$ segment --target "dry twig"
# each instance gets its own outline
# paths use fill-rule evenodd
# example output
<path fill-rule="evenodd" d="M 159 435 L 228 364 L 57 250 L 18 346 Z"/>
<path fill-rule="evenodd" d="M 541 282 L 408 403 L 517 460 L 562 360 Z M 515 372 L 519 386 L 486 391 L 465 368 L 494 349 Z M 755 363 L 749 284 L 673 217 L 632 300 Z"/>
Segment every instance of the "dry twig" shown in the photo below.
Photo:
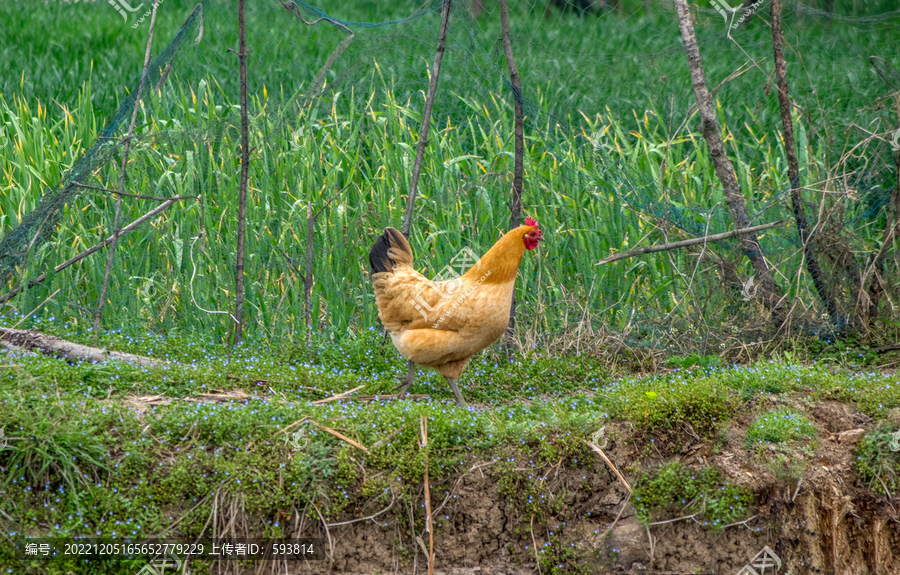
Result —
<path fill-rule="evenodd" d="M 427 554 L 428 560 L 428 575 L 434 575 L 434 551 L 433 520 L 431 506 L 428 465 L 428 452 L 427 417 L 423 415 L 420 421 L 420 429 L 421 435 L 420 450 L 424 450 L 424 491 L 426 514 L 426 523 L 429 536 L 429 546 Z"/>
<path fill-rule="evenodd" d="M 659 245 L 636 248 L 611 255 L 599 261 L 596 265 L 600 265 L 640 255 L 669 250 L 733 238 L 747 233 L 765 230 L 786 224 L 786 220 L 775 222 L 733 231 L 709 235 L 703 237 L 666 243 Z"/>
<path fill-rule="evenodd" d="M 347 391 L 337 394 L 336 395 L 311 402 L 311 405 L 315 405 L 318 406 L 327 403 L 347 398 L 351 394 L 365 387 L 366 386 L 362 385 Z"/>
<path fill-rule="evenodd" d="M 591 448 L 600 455 L 600 456 L 607 465 L 614 473 L 623 485 L 625 486 L 629 493 L 632 493 L 633 491 L 629 484 L 611 461 L 597 445 L 587 440 L 582 440 Z"/>

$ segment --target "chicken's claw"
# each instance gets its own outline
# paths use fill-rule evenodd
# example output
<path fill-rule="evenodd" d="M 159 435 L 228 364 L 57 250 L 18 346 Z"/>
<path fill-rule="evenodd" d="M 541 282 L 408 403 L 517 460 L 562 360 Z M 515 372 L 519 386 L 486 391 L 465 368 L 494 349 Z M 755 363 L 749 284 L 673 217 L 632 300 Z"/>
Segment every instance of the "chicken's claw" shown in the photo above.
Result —
<path fill-rule="evenodd" d="M 406 375 L 397 378 L 400 384 L 394 388 L 394 390 L 399 398 L 406 396 L 412 384 L 414 383 L 416 370 L 414 362 L 410 361 L 408 363 L 408 371 Z"/>

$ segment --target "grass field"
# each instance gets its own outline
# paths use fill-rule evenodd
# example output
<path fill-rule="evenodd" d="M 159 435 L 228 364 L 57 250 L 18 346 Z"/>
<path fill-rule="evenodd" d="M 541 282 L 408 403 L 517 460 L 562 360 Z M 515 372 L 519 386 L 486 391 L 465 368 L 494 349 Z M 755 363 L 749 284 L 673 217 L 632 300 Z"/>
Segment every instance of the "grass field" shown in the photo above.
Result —
<path fill-rule="evenodd" d="M 697 121 L 683 49 L 672 10 L 623 0 L 620 9 L 589 15 L 511 1 L 513 43 L 527 99 L 524 212 L 538 218 L 547 240 L 519 269 L 519 351 L 512 360 L 496 346 L 475 357 L 459 383 L 472 408 L 458 409 L 440 375 L 421 369 L 411 392 L 429 399 L 384 401 L 406 364 L 382 337 L 368 279 L 367 249 L 383 227 L 401 222 L 439 18 L 436 8 L 405 2 L 340 3 L 321 8 L 352 25 L 355 40 L 331 68 L 318 105 L 301 106 L 317 73 L 344 35 L 330 28 L 300 26 L 274 2 L 249 2 L 251 154 L 245 342 L 229 347 L 233 300 L 239 157 L 234 2 L 206 2 L 201 43 L 184 42 L 167 79 L 140 108 L 127 182 L 129 192 L 153 196 L 194 195 L 121 240 L 100 333 L 91 331 L 106 259 L 104 250 L 20 293 L 0 310 L 0 328 L 36 329 L 74 342 L 163 359 L 169 364 L 151 368 L 118 362 L 84 363 L 10 349 L 0 361 L 0 573 L 136 573 L 144 560 L 99 563 L 18 561 L 9 543 L 17 536 L 196 537 L 227 533 L 281 538 L 304 530 L 328 537 L 358 528 L 391 549 L 400 573 L 423 565 L 415 535 L 425 537 L 423 481 L 429 478 L 439 542 L 480 525 L 471 500 L 497 498 L 508 520 L 506 546 L 487 541 L 482 556 L 538 566 L 542 574 L 591 573 L 629 554 L 610 533 L 620 505 L 603 507 L 602 496 L 625 488 L 586 440 L 602 446 L 634 488 L 621 507 L 646 534 L 673 518 L 689 518 L 713 538 L 727 528 L 788 535 L 762 502 L 792 505 L 798 494 L 821 499 L 832 485 L 815 474 L 829 468 L 867 519 L 887 519 L 900 491 L 900 455 L 890 443 L 900 425 L 899 322 L 890 310 L 867 331 L 836 339 L 805 274 L 793 224 L 761 236 L 783 289 L 800 310 L 797 321 L 774 335 L 758 302 L 746 300 L 719 272 L 730 263 L 743 278 L 752 273 L 735 244 L 594 265 L 613 251 L 732 228 Z M 0 235 L 19 239 L 20 254 L 0 253 L 10 290 L 110 235 L 116 199 L 100 189 L 76 189 L 41 242 L 14 230 L 85 155 L 122 104 L 138 78 L 148 26 L 102 2 L 25 3 L 0 0 L 0 18 L 19 34 L 0 38 Z M 803 187 L 810 214 L 833 210 L 849 250 L 828 252 L 824 265 L 835 277 L 854 272 L 881 244 L 887 200 L 897 179 L 889 142 L 898 121 L 893 75 L 880 76 L 868 58 L 879 56 L 898 69 L 895 3 L 833 0 L 831 20 L 797 2 L 786 7 L 786 37 Z M 481 254 L 507 226 L 513 159 L 512 99 L 505 83 L 498 14 L 489 7 L 477 20 L 455 12 L 423 172 L 411 241 L 421 271 L 434 275 L 464 246 Z M 714 88 L 724 139 L 755 224 L 791 218 L 768 27 L 757 17 L 728 34 L 719 14 L 705 2 L 695 21 L 709 85 Z M 167 0 L 159 6 L 154 55 L 172 40 L 195 3 Z M 99 150 L 84 183 L 101 188 L 118 187 L 120 147 Z M 304 325 L 303 266 L 313 249 L 312 329 Z M 124 201 L 123 222 L 156 207 L 154 200 Z M 306 244 L 307 213 L 316 213 L 313 247 Z M 479 474 L 491 484 L 480 491 L 463 481 Z M 836 438 L 860 430 L 852 446 Z M 898 273 L 894 252 L 885 273 Z M 429 447 L 420 447 L 423 422 Z"/>
<path fill-rule="evenodd" d="M 650 327 L 662 317 L 689 332 L 702 325 L 717 335 L 692 337 L 684 352 L 734 347 L 726 332 L 708 323 L 725 309 L 744 323 L 758 314 L 709 267 L 695 269 L 695 256 L 679 253 L 596 267 L 598 258 L 643 242 L 660 241 L 659 220 L 694 235 L 731 228 L 705 147 L 684 116 L 693 99 L 673 14 L 580 16 L 558 12 L 549 20 L 517 4 L 514 30 L 528 101 L 525 209 L 539 219 L 552 242 L 522 269 L 519 297 L 526 326 L 538 333 L 560 331 L 588 316 L 600 324 L 623 330 L 637 309 L 651 346 L 668 345 L 665 325 Z M 296 264 L 304 262 L 307 206 L 316 214 L 312 306 L 315 326 L 340 336 L 377 321 L 362 264 L 374 234 L 384 226 L 400 224 L 404 195 L 421 117 L 421 95 L 436 22 L 434 13 L 385 29 L 360 27 L 350 49 L 330 71 L 324 106 L 294 113 L 288 97 L 306 84 L 341 36 L 314 27 L 310 37 L 265 2 L 251 10 L 251 32 L 266 22 L 267 34 L 251 34 L 251 48 L 261 56 L 250 76 L 253 126 L 248 241 L 248 328 L 276 339 L 301 329 L 303 288 Z M 137 322 L 154 329 L 198 330 L 224 336 L 230 329 L 225 315 L 201 312 L 232 307 L 236 211 L 238 143 L 234 71 L 222 57 L 234 40 L 224 4 L 207 8 L 203 43 L 183 50 L 163 91 L 157 93 L 137 123 L 143 144 L 132 152 L 129 188 L 144 195 L 200 195 L 198 200 L 180 202 L 152 224 L 123 239 L 111 283 L 107 326 Z M 53 28 L 75 19 L 96 38 L 89 54 L 81 35 L 57 35 L 65 50 L 37 53 L 28 42 L 3 47 L 22 68 L 3 90 L 0 164 L 4 175 L 0 232 L 7 234 L 91 145 L 137 72 L 146 28 L 130 29 L 109 5 L 75 3 L 34 15 L 24 3 L 2 3 L 0 7 L 27 32 Z M 797 119 L 802 181 L 813 190 L 853 188 L 851 194 L 824 195 L 826 208 L 844 210 L 853 248 L 863 253 L 879 245 L 892 178 L 886 129 L 896 121 L 887 86 L 867 62 L 874 53 L 890 58 L 891 19 L 823 25 L 821 19 L 790 13 L 791 78 L 804 111 Z M 508 96 L 497 85 L 502 63 L 496 57 L 497 14 L 463 20 L 445 61 L 432 138 L 425 160 L 412 242 L 424 269 L 433 274 L 464 246 L 483 253 L 507 224 L 506 196 L 511 181 L 512 117 Z M 711 84 L 743 70 L 717 93 L 729 151 L 751 209 L 763 222 L 790 218 L 784 196 L 786 166 L 778 134 L 778 113 L 766 66 L 745 63 L 770 61 L 768 27 L 754 23 L 735 30 L 731 41 L 713 17 L 703 12 L 697 27 Z M 80 188 L 48 240 L 15 261 L 18 278 L 33 277 L 106 236 L 114 210 L 110 194 Z M 76 265 L 13 301 L 22 314 L 61 288 L 43 309 L 79 322 L 97 306 L 103 265 Z M 806 275 L 795 273 L 801 259 L 791 226 L 767 232 L 762 238 L 788 296 L 816 307 Z M 171 39 L 188 9 L 175 1 L 161 6 L 157 45 Z M 346 20 L 393 19 L 416 10 L 387 13 L 380 3 L 347 7 Z M 95 169 L 89 185 L 118 187 L 118 155 Z M 128 200 L 122 219 L 132 220 L 155 204 Z M 723 243 L 720 254 L 744 267 L 731 244 Z M 565 40 L 564 55 L 547 58 L 557 37 Z M 836 254 L 835 276 L 852 268 Z M 53 59 L 66 57 L 82 64 L 68 67 Z M 16 249 L 25 252 L 31 238 L 22 236 Z M 859 145 L 869 132 L 885 134 Z M 60 80 L 81 70 L 79 79 Z"/>

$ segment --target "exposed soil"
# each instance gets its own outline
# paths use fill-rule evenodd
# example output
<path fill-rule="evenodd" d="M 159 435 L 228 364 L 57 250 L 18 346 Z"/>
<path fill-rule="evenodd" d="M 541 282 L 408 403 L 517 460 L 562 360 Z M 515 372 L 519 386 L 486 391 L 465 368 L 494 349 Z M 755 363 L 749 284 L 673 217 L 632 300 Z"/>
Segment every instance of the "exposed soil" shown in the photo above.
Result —
<path fill-rule="evenodd" d="M 441 504 L 443 493 L 432 495 L 436 517 L 449 518 L 436 524 L 434 538 L 437 575 L 521 575 L 552 572 L 553 564 L 538 570 L 534 549 L 571 549 L 559 573 L 628 573 L 657 574 L 670 573 L 737 574 L 767 547 L 782 564 L 770 564 L 764 573 L 795 574 L 900 574 L 900 517 L 893 505 L 864 486 L 853 471 L 854 449 L 863 435 L 877 423 L 845 404 L 825 400 L 811 407 L 798 400 L 792 407 L 804 412 L 819 430 L 819 444 L 796 458 L 805 460 L 800 480 L 781 474 L 770 458 L 750 455 L 743 441 L 752 416 L 747 410 L 717 440 L 699 441 L 687 429 L 682 437 L 652 443 L 661 447 L 682 444 L 674 453 L 659 452 L 625 426 L 610 425 L 604 451 L 631 483 L 641 468 L 677 458 L 687 465 L 711 465 L 720 469 L 729 481 L 751 489 L 757 496 L 756 517 L 715 532 L 688 518 L 645 527 L 635 518 L 626 489 L 600 461 L 589 469 L 556 465 L 545 469 L 548 488 L 555 493 L 568 493 L 558 516 L 545 518 L 543 527 L 528 521 L 501 491 L 502 475 L 510 470 L 490 461 L 477 464 L 455 482 L 448 503 Z M 410 513 L 424 516 L 421 498 L 412 505 L 397 505 L 377 519 L 330 528 L 334 560 L 289 567 L 287 573 L 329 573 L 355 575 L 427 573 L 424 549 L 414 541 L 408 529 Z M 308 521 L 304 536 L 324 536 L 325 532 Z M 759 566 L 740 575 L 762 573 Z M 283 565 L 273 572 L 286 573 Z"/>

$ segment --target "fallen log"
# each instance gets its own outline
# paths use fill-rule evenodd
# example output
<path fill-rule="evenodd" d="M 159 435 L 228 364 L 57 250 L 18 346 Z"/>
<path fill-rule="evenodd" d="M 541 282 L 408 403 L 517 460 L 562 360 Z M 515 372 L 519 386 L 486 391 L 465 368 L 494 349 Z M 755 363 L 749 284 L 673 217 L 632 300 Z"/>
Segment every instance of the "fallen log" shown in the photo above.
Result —
<path fill-rule="evenodd" d="M 44 354 L 67 359 L 101 362 L 113 360 L 122 361 L 143 367 L 158 367 L 170 363 L 163 360 L 127 353 L 106 350 L 74 343 L 36 330 L 24 330 L 4 328 L 0 328 L 0 341 L 5 342 L 12 346 L 27 350 L 36 350 Z"/>

